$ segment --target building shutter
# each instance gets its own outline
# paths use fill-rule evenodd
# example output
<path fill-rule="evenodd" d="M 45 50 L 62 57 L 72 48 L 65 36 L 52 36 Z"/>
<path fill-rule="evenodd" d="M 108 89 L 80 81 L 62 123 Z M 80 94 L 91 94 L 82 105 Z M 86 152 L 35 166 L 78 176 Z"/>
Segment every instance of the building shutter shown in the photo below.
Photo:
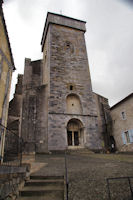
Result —
<path fill-rule="evenodd" d="M 123 131 L 122 136 L 123 144 L 127 144 L 126 143 L 125 133 Z"/>
<path fill-rule="evenodd" d="M 133 143 L 133 129 L 129 130 L 129 133 L 130 143 Z"/>

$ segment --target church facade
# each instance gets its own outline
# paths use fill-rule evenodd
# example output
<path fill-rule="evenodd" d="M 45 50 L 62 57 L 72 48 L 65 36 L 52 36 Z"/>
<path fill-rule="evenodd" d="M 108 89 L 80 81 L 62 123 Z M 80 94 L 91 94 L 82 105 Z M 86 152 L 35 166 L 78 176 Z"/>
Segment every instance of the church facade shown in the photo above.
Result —
<path fill-rule="evenodd" d="M 25 152 L 34 153 L 41 153 L 50 151 L 80 148 L 97 149 L 102 149 L 104 145 L 103 144 L 108 136 L 107 129 L 105 130 L 107 119 L 103 118 L 103 114 L 99 114 L 103 111 L 104 104 L 108 105 L 108 101 L 105 101 L 104 97 L 98 99 L 102 99 L 102 111 L 95 100 L 97 95 L 93 93 L 92 88 L 88 61 L 84 34 L 86 30 L 85 25 L 86 22 L 57 14 L 49 13 L 47 15 L 41 43 L 43 55 L 43 60 L 32 61 L 26 57 L 25 62 L 25 67 L 23 79 L 22 102 L 20 118 L 20 126 L 19 133 L 23 138 L 25 142 Z M 101 120 L 100 128 L 99 126 L 98 114 Z"/>

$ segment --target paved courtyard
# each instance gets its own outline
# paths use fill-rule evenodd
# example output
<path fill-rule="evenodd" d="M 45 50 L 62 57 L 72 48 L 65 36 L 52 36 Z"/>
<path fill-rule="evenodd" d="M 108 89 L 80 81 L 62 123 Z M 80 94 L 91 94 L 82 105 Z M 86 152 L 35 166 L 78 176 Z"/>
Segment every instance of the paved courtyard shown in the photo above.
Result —
<path fill-rule="evenodd" d="M 69 179 L 69 200 L 105 200 L 109 199 L 108 194 L 106 179 L 107 178 L 117 177 L 133 177 L 133 155 L 115 154 L 86 154 L 77 153 L 73 154 L 68 154 L 67 157 L 68 179 Z M 36 155 L 35 160 L 32 165 L 32 173 L 36 175 L 64 175 L 65 171 L 65 162 L 63 154 L 58 154 L 54 155 Z M 117 180 L 111 180 L 110 182 L 111 200 L 131 200 L 130 189 L 128 179 L 119 179 Z M 131 186 L 133 189 L 133 179 L 131 178 Z"/>

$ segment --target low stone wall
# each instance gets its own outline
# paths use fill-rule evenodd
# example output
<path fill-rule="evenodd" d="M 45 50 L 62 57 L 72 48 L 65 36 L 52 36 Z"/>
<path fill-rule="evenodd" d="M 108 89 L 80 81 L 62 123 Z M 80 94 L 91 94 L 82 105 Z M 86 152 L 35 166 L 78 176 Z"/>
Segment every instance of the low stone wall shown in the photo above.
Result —
<path fill-rule="evenodd" d="M 133 152 L 133 143 L 129 144 L 127 144 L 123 145 L 121 149 L 120 148 L 120 152 Z"/>
<path fill-rule="evenodd" d="M 24 165 L 21 167 L 5 166 L 0 166 L 0 199 L 5 199 L 6 197 L 10 197 L 10 199 L 17 199 L 17 198 L 19 194 L 19 189 L 23 186 L 25 181 L 28 177 L 30 168 L 30 165 Z"/>

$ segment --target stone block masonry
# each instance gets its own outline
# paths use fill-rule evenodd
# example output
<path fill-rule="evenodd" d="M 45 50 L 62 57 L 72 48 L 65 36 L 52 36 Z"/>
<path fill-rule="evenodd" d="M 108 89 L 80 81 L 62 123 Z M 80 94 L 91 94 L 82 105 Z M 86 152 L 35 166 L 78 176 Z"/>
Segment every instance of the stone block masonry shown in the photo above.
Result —
<path fill-rule="evenodd" d="M 21 121 L 21 134 L 26 144 L 25 152 L 32 153 L 42 153 L 55 150 L 63 150 L 71 148 L 78 148 L 102 149 L 101 134 L 98 130 L 98 120 L 97 109 L 95 100 L 92 89 L 88 60 L 84 35 L 86 30 L 85 25 L 86 22 L 79 20 L 51 13 L 48 13 L 47 16 L 42 38 L 42 42 L 43 60 L 37 61 L 31 61 L 30 59 L 26 59 L 25 64 L 25 69 L 23 81 L 23 97 Z"/>

